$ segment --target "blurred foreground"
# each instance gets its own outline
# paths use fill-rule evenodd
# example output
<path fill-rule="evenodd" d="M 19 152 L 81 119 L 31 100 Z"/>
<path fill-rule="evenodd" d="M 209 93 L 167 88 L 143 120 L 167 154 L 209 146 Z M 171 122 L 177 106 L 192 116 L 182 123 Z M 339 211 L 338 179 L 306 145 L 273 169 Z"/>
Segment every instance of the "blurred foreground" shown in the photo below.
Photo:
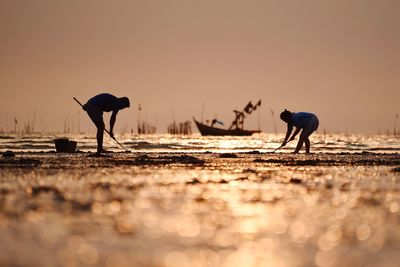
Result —
<path fill-rule="evenodd" d="M 0 266 L 141 266 L 146 267 L 247 266 L 400 266 L 400 154 L 353 153 L 300 155 L 263 153 L 253 151 L 245 153 L 149 153 L 115 153 L 105 157 L 94 157 L 88 153 L 58 154 L 50 152 L 17 153 L 16 157 L 0 159 Z"/>

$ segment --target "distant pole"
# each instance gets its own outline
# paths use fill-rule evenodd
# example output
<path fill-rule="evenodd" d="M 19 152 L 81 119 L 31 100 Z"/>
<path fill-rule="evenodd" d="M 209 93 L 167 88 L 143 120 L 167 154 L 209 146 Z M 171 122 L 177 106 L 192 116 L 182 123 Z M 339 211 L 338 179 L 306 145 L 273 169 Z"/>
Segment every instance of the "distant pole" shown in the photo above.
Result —
<path fill-rule="evenodd" d="M 139 124 L 141 121 L 141 112 L 142 108 L 140 102 L 138 105 L 138 118 Z"/>
<path fill-rule="evenodd" d="M 201 118 L 201 123 L 203 123 L 203 117 L 204 113 L 205 103 L 202 104 Z"/>
<path fill-rule="evenodd" d="M 67 117 L 65 117 L 64 124 L 64 134 L 67 133 Z"/>
<path fill-rule="evenodd" d="M 77 129 L 79 135 L 81 133 L 80 128 L 80 112 L 78 109 L 77 114 Z"/>
<path fill-rule="evenodd" d="M 16 117 L 14 119 L 14 133 L 17 133 L 17 127 L 18 121 Z"/>
<path fill-rule="evenodd" d="M 272 118 L 274 130 L 275 135 L 277 132 L 277 128 L 274 115 L 274 112 L 272 108 L 270 108 L 270 111 Z"/>
<path fill-rule="evenodd" d="M 138 105 L 138 120 L 137 124 L 138 134 L 142 134 L 142 130 L 141 119 L 141 112 L 142 108 L 140 102 Z"/>
<path fill-rule="evenodd" d="M 71 129 L 71 133 L 74 133 L 75 131 L 75 130 L 74 115 L 71 115 L 70 123 L 71 125 L 70 124 Z"/>
<path fill-rule="evenodd" d="M 396 137 L 397 133 L 397 121 L 399 117 L 399 114 L 397 114 L 395 115 L 394 128 L 394 134 Z"/>
<path fill-rule="evenodd" d="M 27 135 L 28 133 L 29 135 L 31 127 L 30 122 L 30 117 L 28 113 L 27 116 L 27 124 L 25 128 L 27 129 L 25 131 Z"/>
<path fill-rule="evenodd" d="M 32 129 L 31 130 L 33 134 L 34 131 L 35 124 L 36 118 L 36 110 L 34 110 L 34 112 L 32 120 Z"/>
<path fill-rule="evenodd" d="M 44 133 L 45 131 L 44 122 L 42 116 L 40 122 L 41 120 L 41 130 L 42 128 L 41 132 Z"/>
<path fill-rule="evenodd" d="M 258 108 L 258 130 L 261 131 L 260 122 L 260 108 Z"/>
<path fill-rule="evenodd" d="M 11 132 L 13 130 L 9 129 L 8 119 L 8 115 L 6 112 L 5 116 L 6 126 L 6 128 L 5 128 L 7 132 Z"/>

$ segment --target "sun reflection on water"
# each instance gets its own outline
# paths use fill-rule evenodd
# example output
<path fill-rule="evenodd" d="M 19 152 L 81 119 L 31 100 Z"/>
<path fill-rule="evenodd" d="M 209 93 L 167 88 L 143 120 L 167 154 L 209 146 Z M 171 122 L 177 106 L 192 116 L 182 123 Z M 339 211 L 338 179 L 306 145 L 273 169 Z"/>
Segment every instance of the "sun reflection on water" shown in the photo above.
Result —
<path fill-rule="evenodd" d="M 382 160 L 381 155 L 363 153 L 358 161 L 351 161 L 355 155 L 303 155 L 247 153 L 221 156 L 221 151 L 231 151 L 244 144 L 236 140 L 217 140 L 219 153 L 201 153 L 193 155 L 205 160 L 199 165 L 186 162 L 170 162 L 170 158 L 180 156 L 159 154 L 147 156 L 148 165 L 137 164 L 138 155 L 121 154 L 114 157 L 92 158 L 81 155 L 60 160 L 60 155 L 40 154 L 41 166 L 33 168 L 0 169 L 0 238 L 1 242 L 0 263 L 15 263 L 12 251 L 22 251 L 17 266 L 32 261 L 34 266 L 146 266 L 150 267 L 175 266 L 341 266 L 395 266 L 400 260 L 398 253 L 400 237 L 400 193 L 399 173 L 393 170 L 397 159 L 395 154 L 387 166 L 366 163 L 362 160 Z M 54 161 L 64 164 L 62 168 L 54 168 Z"/>

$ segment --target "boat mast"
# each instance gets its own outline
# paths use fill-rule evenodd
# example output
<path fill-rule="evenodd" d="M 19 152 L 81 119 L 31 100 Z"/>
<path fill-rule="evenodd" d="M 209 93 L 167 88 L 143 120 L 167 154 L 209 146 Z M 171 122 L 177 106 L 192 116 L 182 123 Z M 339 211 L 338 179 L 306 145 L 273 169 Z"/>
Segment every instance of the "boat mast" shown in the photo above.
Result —
<path fill-rule="evenodd" d="M 202 104 L 201 118 L 201 123 L 203 123 L 203 117 L 204 113 L 205 103 Z"/>

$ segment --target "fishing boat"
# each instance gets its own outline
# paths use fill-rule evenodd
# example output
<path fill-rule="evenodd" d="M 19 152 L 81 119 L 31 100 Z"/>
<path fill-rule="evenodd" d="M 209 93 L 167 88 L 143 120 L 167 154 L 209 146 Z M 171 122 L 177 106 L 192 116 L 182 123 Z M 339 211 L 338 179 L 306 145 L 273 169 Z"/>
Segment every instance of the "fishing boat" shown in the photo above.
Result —
<path fill-rule="evenodd" d="M 193 119 L 201 135 L 206 136 L 249 136 L 253 134 L 254 133 L 258 133 L 261 131 L 257 130 L 246 130 L 237 128 L 235 129 L 225 129 L 207 125 L 198 121 L 194 118 Z"/>
<path fill-rule="evenodd" d="M 250 114 L 255 110 L 262 104 L 260 99 L 256 104 L 252 104 L 251 101 L 246 105 L 243 111 L 233 110 L 235 114 L 235 118 L 231 125 L 228 129 L 219 128 L 214 126 L 215 122 L 219 122 L 218 120 L 214 119 L 210 126 L 198 121 L 193 117 L 193 119 L 201 135 L 206 136 L 249 136 L 255 133 L 260 133 L 260 130 L 247 130 L 243 129 L 244 121 L 245 117 Z"/>

